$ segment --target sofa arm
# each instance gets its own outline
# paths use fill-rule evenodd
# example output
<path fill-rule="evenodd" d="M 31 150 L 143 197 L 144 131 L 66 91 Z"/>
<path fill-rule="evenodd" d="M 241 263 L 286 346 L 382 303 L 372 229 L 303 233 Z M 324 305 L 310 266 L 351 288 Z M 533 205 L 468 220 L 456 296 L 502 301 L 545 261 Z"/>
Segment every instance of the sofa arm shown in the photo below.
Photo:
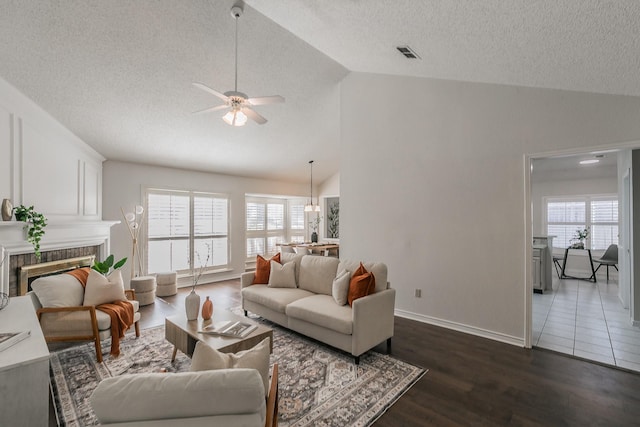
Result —
<path fill-rule="evenodd" d="M 209 371 L 174 373 L 155 373 L 124 375 L 105 379 L 96 388 L 90 398 L 90 402 L 98 419 L 103 424 L 152 420 L 161 420 L 239 414 L 259 414 L 263 425 L 266 418 L 266 408 L 264 382 L 256 369 L 223 369 Z"/>
<path fill-rule="evenodd" d="M 353 303 L 353 322 L 352 355 L 358 356 L 387 339 L 392 337 L 394 333 L 394 325 L 395 289 L 391 288 L 354 300 Z"/>
<path fill-rule="evenodd" d="M 255 273 L 252 271 L 250 272 L 246 272 L 241 274 L 241 288 L 245 288 L 253 284 L 253 281 L 255 277 Z"/>

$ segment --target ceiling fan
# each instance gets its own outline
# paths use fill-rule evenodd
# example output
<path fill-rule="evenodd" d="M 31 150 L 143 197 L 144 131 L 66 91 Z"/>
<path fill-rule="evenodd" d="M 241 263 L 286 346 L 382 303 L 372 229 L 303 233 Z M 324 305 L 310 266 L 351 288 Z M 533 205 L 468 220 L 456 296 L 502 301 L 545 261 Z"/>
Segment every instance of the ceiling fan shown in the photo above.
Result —
<path fill-rule="evenodd" d="M 241 5 L 234 5 L 231 10 L 231 14 L 234 18 L 236 22 L 235 43 L 235 85 L 234 90 L 221 93 L 201 83 L 193 83 L 196 87 L 213 95 L 224 101 L 223 105 L 207 108 L 193 113 L 199 114 L 228 109 L 228 112 L 223 116 L 223 120 L 227 123 L 233 126 L 242 126 L 246 124 L 248 117 L 258 124 L 264 124 L 268 121 L 250 107 L 254 106 L 281 103 L 285 101 L 283 97 L 278 95 L 250 98 L 245 94 L 237 90 L 237 82 L 238 34 L 238 18 L 243 14 L 243 9 Z"/>

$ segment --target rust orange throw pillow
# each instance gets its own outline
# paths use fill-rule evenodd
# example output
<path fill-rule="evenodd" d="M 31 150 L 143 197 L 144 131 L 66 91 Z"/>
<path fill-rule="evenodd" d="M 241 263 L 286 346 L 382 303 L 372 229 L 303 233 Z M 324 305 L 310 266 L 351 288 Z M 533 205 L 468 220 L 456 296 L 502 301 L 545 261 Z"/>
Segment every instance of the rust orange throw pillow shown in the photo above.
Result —
<path fill-rule="evenodd" d="M 359 268 L 354 273 L 350 282 L 348 296 L 348 302 L 351 307 L 355 299 L 363 297 L 373 293 L 375 289 L 375 279 L 374 275 L 366 270 L 361 262 Z"/>
<path fill-rule="evenodd" d="M 253 284 L 268 284 L 270 275 L 270 261 L 272 260 L 281 263 L 280 257 L 280 253 L 278 253 L 269 260 L 267 260 L 260 255 L 257 256 L 255 275 Z"/>

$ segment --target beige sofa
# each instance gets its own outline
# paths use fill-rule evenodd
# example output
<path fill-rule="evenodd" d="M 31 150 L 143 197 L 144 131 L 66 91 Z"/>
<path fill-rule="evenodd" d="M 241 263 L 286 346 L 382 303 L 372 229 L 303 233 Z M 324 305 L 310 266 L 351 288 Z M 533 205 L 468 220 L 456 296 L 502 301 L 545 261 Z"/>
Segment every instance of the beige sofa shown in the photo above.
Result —
<path fill-rule="evenodd" d="M 256 369 L 225 369 L 219 370 L 167 374 L 155 373 L 125 375 L 104 379 L 94 391 L 90 398 L 91 406 L 102 425 L 116 425 L 120 427 L 167 426 L 196 427 L 213 426 L 238 427 L 265 427 L 266 411 L 265 389 L 263 379 Z"/>
<path fill-rule="evenodd" d="M 355 300 L 352 307 L 348 305 L 338 305 L 332 295 L 332 285 L 337 273 L 347 269 L 352 275 L 361 263 L 353 261 L 341 261 L 336 258 L 282 253 L 281 258 L 282 263 L 295 262 L 296 288 L 281 288 L 260 284 L 253 285 L 254 272 L 247 272 L 241 275 L 242 307 L 246 314 L 251 312 L 290 329 L 352 354 L 357 364 L 361 355 L 373 347 L 385 341 L 389 351 L 394 331 L 394 316 L 395 290 L 389 287 L 387 280 L 387 266 L 382 263 L 363 263 L 368 272 L 372 272 L 375 278 L 375 293 Z"/>

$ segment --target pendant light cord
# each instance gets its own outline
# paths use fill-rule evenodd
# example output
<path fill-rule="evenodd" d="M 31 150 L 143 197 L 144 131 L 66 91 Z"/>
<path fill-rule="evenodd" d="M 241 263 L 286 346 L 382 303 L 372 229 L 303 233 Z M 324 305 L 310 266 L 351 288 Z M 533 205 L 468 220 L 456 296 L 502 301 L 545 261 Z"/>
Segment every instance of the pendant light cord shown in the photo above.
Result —
<path fill-rule="evenodd" d="M 309 163 L 311 167 L 310 174 L 310 204 L 313 208 L 313 195 L 312 197 L 313 190 L 312 192 L 313 184 L 313 161 L 312 159 Z"/>

